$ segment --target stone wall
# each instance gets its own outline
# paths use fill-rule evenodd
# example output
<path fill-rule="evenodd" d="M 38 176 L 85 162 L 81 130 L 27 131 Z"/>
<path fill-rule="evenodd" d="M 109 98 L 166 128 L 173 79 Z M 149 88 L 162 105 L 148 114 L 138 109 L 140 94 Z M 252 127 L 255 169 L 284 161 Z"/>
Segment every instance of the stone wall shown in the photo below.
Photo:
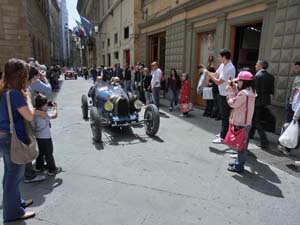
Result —
<path fill-rule="evenodd" d="M 185 22 L 180 22 L 167 27 L 166 34 L 166 47 L 165 68 L 165 72 L 168 76 L 171 68 L 175 68 L 179 74 L 183 72 L 184 68 L 184 60 L 185 32 Z"/>
<path fill-rule="evenodd" d="M 278 0 L 277 7 L 275 22 L 275 29 L 272 43 L 270 71 L 276 78 L 276 83 L 274 100 L 274 104 L 283 106 L 284 105 L 289 94 L 287 88 L 292 78 L 294 64 L 296 61 L 300 61 L 300 0 Z"/>
<path fill-rule="evenodd" d="M 30 51 L 28 45 L 29 47 L 29 34 L 27 28 L 27 18 L 26 14 L 24 10 L 25 4 L 24 0 L 21 1 L 1 0 L 0 7 L 0 27 L 1 31 L 0 38 L 0 65 L 1 67 L 11 58 L 15 57 L 24 59 L 28 56 Z"/>

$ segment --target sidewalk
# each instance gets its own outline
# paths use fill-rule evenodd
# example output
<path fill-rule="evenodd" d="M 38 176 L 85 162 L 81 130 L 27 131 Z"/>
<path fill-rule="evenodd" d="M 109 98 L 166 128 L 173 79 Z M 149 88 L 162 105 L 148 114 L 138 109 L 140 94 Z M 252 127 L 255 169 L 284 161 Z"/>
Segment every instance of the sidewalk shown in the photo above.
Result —
<path fill-rule="evenodd" d="M 263 150 L 256 145 L 259 141 L 259 137 L 256 131 L 254 139 L 250 140 L 249 150 L 253 153 L 252 157 L 254 157 L 261 161 L 265 162 L 286 172 L 296 177 L 300 178 L 300 169 L 294 165 L 294 160 L 300 160 L 300 153 L 299 149 L 292 151 L 289 156 L 287 156 L 277 150 L 277 141 L 279 136 L 273 133 L 267 133 L 270 142 L 270 146 L 267 150 Z M 220 130 L 221 121 L 217 121 L 211 118 L 201 116 L 203 115 L 203 110 L 196 106 L 193 111 L 189 115 L 189 117 L 185 118 L 180 117 L 180 112 L 179 107 L 174 108 L 173 112 L 169 112 L 169 100 L 165 98 L 161 98 L 161 109 L 167 114 L 171 114 L 180 118 L 194 125 L 214 134 L 218 134 Z"/>

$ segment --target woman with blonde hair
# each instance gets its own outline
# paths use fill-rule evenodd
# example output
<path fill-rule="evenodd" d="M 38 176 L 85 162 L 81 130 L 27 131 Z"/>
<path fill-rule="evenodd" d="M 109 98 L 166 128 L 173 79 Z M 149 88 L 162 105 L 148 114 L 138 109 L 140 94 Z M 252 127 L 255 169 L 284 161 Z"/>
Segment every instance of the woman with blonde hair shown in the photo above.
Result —
<path fill-rule="evenodd" d="M 35 216 L 35 212 L 25 212 L 25 208 L 32 204 L 32 200 L 24 201 L 21 197 L 19 188 L 19 184 L 23 177 L 24 173 L 24 165 L 15 164 L 11 161 L 10 154 L 10 143 L 11 139 L 10 128 L 10 123 L 6 98 L 7 93 L 10 98 L 14 124 L 18 138 L 24 143 L 26 143 L 26 137 L 24 120 L 32 121 L 34 117 L 34 111 L 28 89 L 26 89 L 28 82 L 28 73 L 29 67 L 24 60 L 16 59 L 10 59 L 5 65 L 4 70 L 3 81 L 0 90 L 0 150 L 3 156 L 4 164 L 3 189 L 3 220 L 5 221 L 24 220 Z"/>

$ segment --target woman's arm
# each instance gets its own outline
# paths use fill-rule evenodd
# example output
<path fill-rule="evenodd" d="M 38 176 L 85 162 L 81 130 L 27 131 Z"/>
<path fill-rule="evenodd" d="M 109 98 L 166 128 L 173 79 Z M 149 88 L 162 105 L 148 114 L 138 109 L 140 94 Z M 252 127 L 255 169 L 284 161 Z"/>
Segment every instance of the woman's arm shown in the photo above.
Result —
<path fill-rule="evenodd" d="M 20 114 L 21 114 L 24 119 L 28 121 L 32 121 L 34 117 L 34 111 L 35 111 L 32 105 L 31 99 L 28 89 L 27 91 L 23 91 L 22 89 L 22 93 L 25 98 L 25 100 L 27 104 L 26 106 L 21 107 L 17 109 Z"/>
<path fill-rule="evenodd" d="M 236 95 L 238 96 L 232 97 L 228 97 L 227 101 L 229 106 L 232 108 L 238 108 L 242 106 L 246 101 L 246 96 L 247 98 L 246 94 L 245 94 L 241 92 L 240 92 Z"/>

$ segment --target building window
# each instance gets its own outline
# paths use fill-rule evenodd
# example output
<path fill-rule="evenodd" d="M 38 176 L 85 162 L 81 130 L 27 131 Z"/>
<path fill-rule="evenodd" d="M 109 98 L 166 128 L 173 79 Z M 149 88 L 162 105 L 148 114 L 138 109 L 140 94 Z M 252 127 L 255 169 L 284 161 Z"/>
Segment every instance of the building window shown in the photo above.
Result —
<path fill-rule="evenodd" d="M 108 59 L 107 57 L 108 62 L 108 65 L 106 66 L 111 66 L 111 54 L 107 54 Z"/>
<path fill-rule="evenodd" d="M 119 59 L 119 52 L 114 52 L 114 59 L 117 60 Z"/>
<path fill-rule="evenodd" d="M 124 30 L 124 39 L 128 39 L 129 37 L 129 27 L 125 27 Z"/>
<path fill-rule="evenodd" d="M 110 39 L 108 37 L 107 42 L 107 46 L 110 47 Z"/>
<path fill-rule="evenodd" d="M 114 43 L 117 44 L 118 42 L 118 33 L 115 33 L 114 38 Z"/>
<path fill-rule="evenodd" d="M 105 65 L 105 55 L 102 55 L 102 64 Z"/>

